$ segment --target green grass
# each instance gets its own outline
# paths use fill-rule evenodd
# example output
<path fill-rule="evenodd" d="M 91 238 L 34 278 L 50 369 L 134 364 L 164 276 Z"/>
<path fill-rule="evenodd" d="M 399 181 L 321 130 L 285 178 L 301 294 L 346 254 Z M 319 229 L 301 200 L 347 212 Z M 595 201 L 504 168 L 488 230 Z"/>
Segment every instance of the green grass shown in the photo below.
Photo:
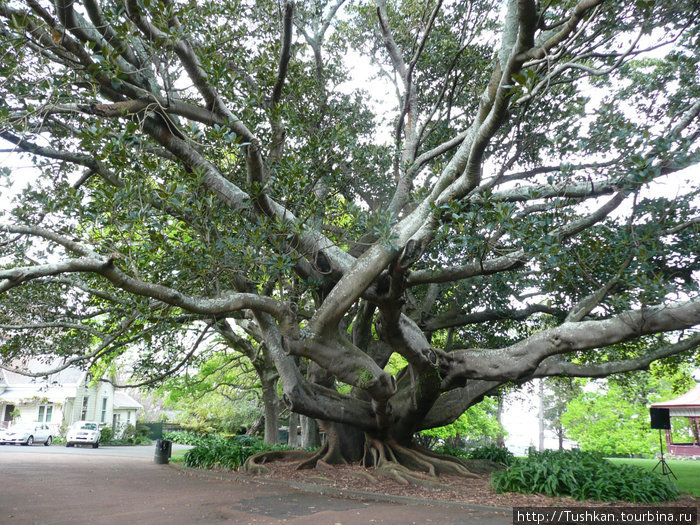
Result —
<path fill-rule="evenodd" d="M 667 463 L 678 480 L 676 480 L 670 475 L 670 480 L 676 483 L 681 493 L 689 493 L 696 497 L 700 497 L 700 460 L 666 460 Z M 616 458 L 609 458 L 610 461 L 617 464 L 625 464 L 638 466 L 650 471 L 657 465 L 658 459 Z M 657 473 L 661 471 L 661 465 L 656 470 Z"/>
<path fill-rule="evenodd" d="M 190 449 L 182 449 L 184 450 L 180 450 L 172 451 L 172 453 L 170 459 L 171 462 L 182 463 L 184 463 L 184 457 L 187 452 Z"/>

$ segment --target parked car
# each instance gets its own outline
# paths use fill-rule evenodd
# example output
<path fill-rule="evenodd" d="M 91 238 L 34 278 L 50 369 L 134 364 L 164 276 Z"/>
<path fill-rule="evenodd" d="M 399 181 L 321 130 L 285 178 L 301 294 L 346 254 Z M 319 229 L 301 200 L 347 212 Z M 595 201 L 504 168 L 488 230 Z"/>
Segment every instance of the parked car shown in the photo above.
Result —
<path fill-rule="evenodd" d="M 50 445 L 52 441 L 51 429 L 45 423 L 33 422 L 20 422 L 5 430 L 0 432 L 0 444 L 13 444 L 32 445 L 35 443 L 42 443 L 46 446 Z"/>
<path fill-rule="evenodd" d="M 72 447 L 78 444 L 87 444 L 92 445 L 93 448 L 98 448 L 101 432 L 100 433 L 99 423 L 90 421 L 78 421 L 70 427 L 66 435 L 66 447 Z"/>

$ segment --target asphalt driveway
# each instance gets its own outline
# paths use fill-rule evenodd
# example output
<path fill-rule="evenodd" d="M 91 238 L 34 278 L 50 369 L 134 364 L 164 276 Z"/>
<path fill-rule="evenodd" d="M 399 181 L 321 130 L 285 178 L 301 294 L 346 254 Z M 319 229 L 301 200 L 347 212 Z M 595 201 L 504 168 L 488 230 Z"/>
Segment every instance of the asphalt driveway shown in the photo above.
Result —
<path fill-rule="evenodd" d="M 511 524 L 511 513 L 486 509 L 367 501 L 331 497 L 321 494 L 301 492 L 284 485 L 265 485 L 193 475 L 167 465 L 155 465 L 153 461 L 154 447 L 112 447 L 68 449 L 64 447 L 4 447 L 0 448 L 0 523 L 9 525 L 48 524 L 110 524 L 179 525 L 224 523 L 247 524 L 270 524 L 283 523 L 305 525 L 404 524 Z"/>

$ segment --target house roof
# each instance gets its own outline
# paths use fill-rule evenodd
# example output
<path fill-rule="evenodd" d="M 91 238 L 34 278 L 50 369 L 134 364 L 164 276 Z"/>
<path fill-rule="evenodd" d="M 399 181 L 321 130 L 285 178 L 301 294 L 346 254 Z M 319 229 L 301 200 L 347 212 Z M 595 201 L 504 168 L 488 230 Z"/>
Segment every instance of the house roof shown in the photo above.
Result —
<path fill-rule="evenodd" d="M 114 409 L 140 409 L 144 407 L 141 404 L 133 398 L 124 392 L 114 391 Z"/>
<path fill-rule="evenodd" d="M 42 384 L 67 386 L 72 385 L 78 386 L 84 379 L 86 372 L 76 367 L 69 367 L 65 369 L 47 376 L 31 377 L 4 369 L 0 369 L 0 381 L 4 382 L 7 387 L 26 385 Z M 20 370 L 25 370 L 33 374 L 51 370 L 59 365 L 60 361 L 50 363 L 46 363 L 35 359 L 24 362 L 19 362 L 8 363 L 14 368 Z"/>
<path fill-rule="evenodd" d="M 700 383 L 688 392 L 674 399 L 652 404 L 652 407 L 657 408 L 664 408 L 669 409 L 671 416 L 687 416 L 696 417 L 700 416 Z"/>
<path fill-rule="evenodd" d="M 0 400 L 6 403 L 18 404 L 31 399 L 45 399 L 50 402 L 63 402 L 69 397 L 75 397 L 77 389 L 85 379 L 86 372 L 75 367 L 70 367 L 55 373 L 37 377 L 25 375 L 0 368 Z M 45 362 L 35 359 L 24 361 L 16 361 L 7 364 L 18 370 L 24 370 L 34 374 L 53 369 L 60 365 L 62 361 Z"/>
<path fill-rule="evenodd" d="M 10 388 L 0 392 L 0 401 L 11 404 L 20 404 L 34 398 L 45 399 L 49 402 L 58 403 L 63 403 L 69 397 L 75 397 L 75 388 L 57 387 L 49 387 L 47 388 Z"/>

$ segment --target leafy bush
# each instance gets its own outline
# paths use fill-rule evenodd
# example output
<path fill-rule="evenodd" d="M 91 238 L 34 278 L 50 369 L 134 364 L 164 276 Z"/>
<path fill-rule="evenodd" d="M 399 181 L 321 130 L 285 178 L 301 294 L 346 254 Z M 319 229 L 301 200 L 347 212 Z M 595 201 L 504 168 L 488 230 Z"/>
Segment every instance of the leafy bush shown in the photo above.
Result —
<path fill-rule="evenodd" d="M 498 492 L 542 493 L 551 496 L 570 496 L 577 500 L 592 499 L 606 501 L 620 500 L 634 502 L 653 503 L 677 499 L 679 495 L 678 489 L 674 484 L 657 474 L 629 465 L 616 465 L 604 459 L 602 454 L 578 451 L 550 451 L 538 452 L 531 450 L 527 458 L 515 458 L 508 469 L 493 474 L 491 482 L 492 488 Z"/>
<path fill-rule="evenodd" d="M 468 458 L 468 451 L 462 448 L 456 448 L 446 444 L 434 448 L 435 452 L 442 454 L 458 457 L 464 458 Z"/>
<path fill-rule="evenodd" d="M 468 451 L 466 457 L 470 459 L 484 459 L 489 460 L 506 465 L 511 465 L 514 458 L 514 456 L 512 452 L 506 448 L 493 445 L 478 447 Z"/>
<path fill-rule="evenodd" d="M 250 456 L 264 451 L 277 450 L 290 450 L 287 445 L 266 445 L 258 438 L 242 435 L 229 439 L 218 437 L 203 438 L 201 442 L 185 454 L 185 466 L 196 468 L 222 468 L 236 471 Z"/>
<path fill-rule="evenodd" d="M 120 438 L 120 439 L 111 441 L 113 444 L 128 445 L 146 445 L 151 443 L 151 439 L 149 437 L 150 430 L 147 426 L 140 424 L 136 426 L 131 424 L 127 424 L 124 429 Z"/>
<path fill-rule="evenodd" d="M 434 450 L 439 453 L 467 459 L 484 459 L 489 460 L 506 465 L 510 465 L 514 456 L 508 449 L 499 447 L 495 445 L 483 446 L 468 450 L 451 447 L 448 445 L 442 445 Z"/>
<path fill-rule="evenodd" d="M 104 443 L 108 443 L 112 439 L 113 435 L 113 429 L 110 427 L 106 426 L 101 429 L 100 436 L 100 442 Z"/>
<path fill-rule="evenodd" d="M 180 431 L 174 431 L 163 433 L 163 439 L 171 440 L 172 442 L 187 445 L 199 445 L 203 440 L 211 439 L 210 435 L 197 432 L 178 430 Z"/>

